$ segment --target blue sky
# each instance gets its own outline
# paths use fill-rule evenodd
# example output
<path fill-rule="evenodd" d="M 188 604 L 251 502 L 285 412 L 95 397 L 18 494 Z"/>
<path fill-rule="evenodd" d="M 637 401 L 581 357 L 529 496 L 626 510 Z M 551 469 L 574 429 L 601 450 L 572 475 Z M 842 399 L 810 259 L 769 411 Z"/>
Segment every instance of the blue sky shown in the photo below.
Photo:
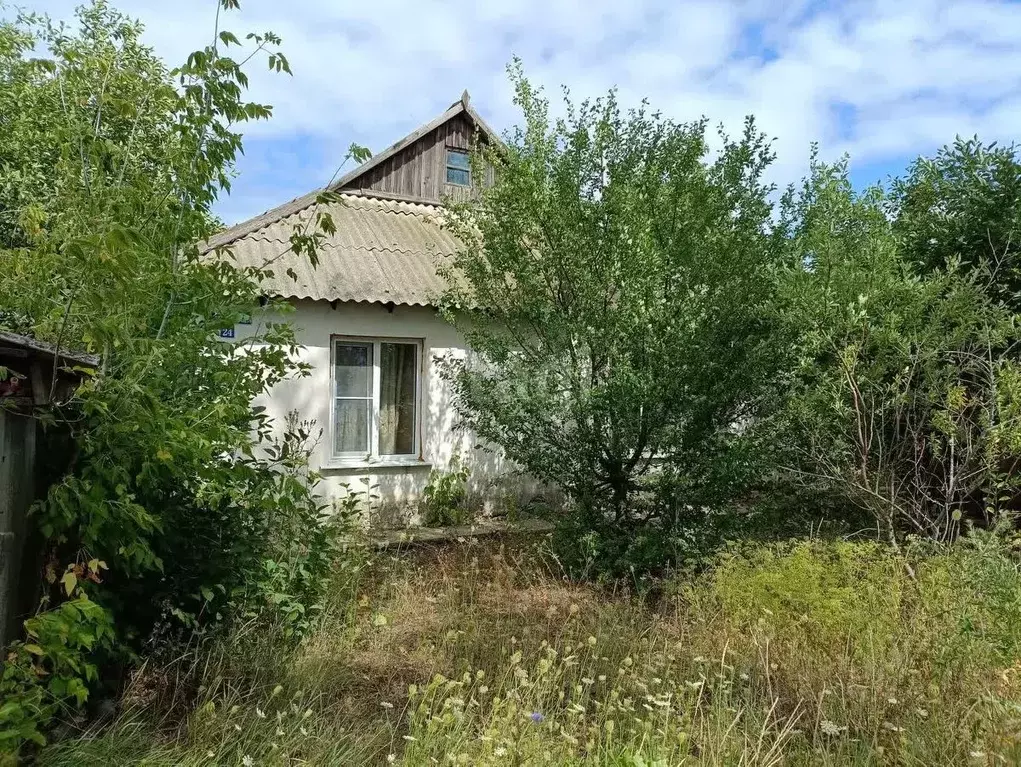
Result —
<path fill-rule="evenodd" d="M 526 73 L 554 96 L 564 84 L 578 97 L 601 94 L 615 84 L 625 105 L 648 97 L 653 107 L 678 120 L 704 115 L 737 131 L 745 114 L 754 114 L 779 153 L 772 179 L 781 185 L 799 178 L 806 168 L 810 142 L 817 141 L 824 160 L 849 153 L 855 182 L 862 186 L 899 172 L 915 155 L 931 152 L 960 134 L 1013 143 L 1021 125 L 1021 3 L 986 0 L 901 0 L 833 2 L 790 0 L 414 0 L 241 0 L 241 11 L 228 13 L 224 25 L 237 33 L 272 30 L 281 36 L 295 76 L 270 75 L 261 65 L 252 71 L 252 99 L 275 105 L 273 121 L 249 127 L 233 193 L 219 205 L 219 214 L 231 224 L 326 183 L 352 140 L 378 151 L 442 111 L 468 88 L 474 105 L 499 131 L 517 122 L 504 67 L 514 54 L 522 58 Z M 172 65 L 211 39 L 216 0 L 113 0 L 114 5 L 146 23 L 145 39 Z M 77 0 L 14 0 L 16 4 L 68 20 Z"/>

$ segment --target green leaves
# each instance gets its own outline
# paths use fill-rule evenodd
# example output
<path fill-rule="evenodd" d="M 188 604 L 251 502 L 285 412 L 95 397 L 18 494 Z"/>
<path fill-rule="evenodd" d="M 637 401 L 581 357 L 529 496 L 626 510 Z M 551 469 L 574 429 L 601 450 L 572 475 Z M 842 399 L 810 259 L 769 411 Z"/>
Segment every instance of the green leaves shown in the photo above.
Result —
<path fill-rule="evenodd" d="M 268 56 L 268 65 L 270 70 L 292 74 L 287 60 L 282 53 L 276 52 Z"/>
<path fill-rule="evenodd" d="M 60 580 L 60 582 L 67 596 L 70 597 L 74 592 L 77 587 L 77 577 L 75 573 L 70 570 L 64 574 Z"/>
<path fill-rule="evenodd" d="M 16 660 L 0 691 L 0 700 L 20 702 L 0 719 L 0 736 L 13 743 L 36 738 L 57 704 L 84 700 L 101 664 L 115 653 L 111 615 L 117 614 L 121 655 L 145 646 L 170 616 L 178 616 L 195 632 L 248 611 L 270 621 L 278 614 L 265 598 L 262 562 L 279 557 L 281 565 L 273 593 L 289 595 L 281 612 L 295 617 L 292 633 L 299 636 L 313 615 L 332 556 L 332 527 L 310 532 L 323 513 L 300 450 L 268 460 L 256 447 L 270 433 L 266 414 L 253 412 L 251 400 L 286 377 L 305 375 L 291 328 L 279 320 L 289 307 L 260 301 L 259 271 L 233 269 L 228 260 L 200 255 L 195 245 L 220 228 L 211 207 L 227 189 L 241 145 L 240 122 L 270 117 L 271 107 L 244 99 L 248 78 L 243 65 L 223 52 L 243 45 L 237 34 L 218 30 L 215 41 L 171 72 L 140 40 L 140 25 L 99 2 L 81 9 L 73 33 L 32 18 L 0 26 L 0 302 L 0 324 L 61 346 L 96 353 L 103 361 L 67 401 L 37 417 L 68 437 L 38 450 L 53 483 L 30 517 L 47 538 L 52 605 L 25 625 L 31 642 L 15 648 Z M 246 58 L 266 56 L 272 70 L 290 72 L 275 34 L 245 36 Z M 217 330 L 255 315 L 252 335 L 237 345 L 219 341 Z M 52 57 L 42 64 L 28 58 L 34 48 Z"/>
<path fill-rule="evenodd" d="M 25 622 L 25 630 L 30 642 L 14 642 L 7 650 L 0 685 L 0 754 L 16 754 L 21 743 L 27 741 L 44 745 L 43 724 L 58 708 L 69 703 L 80 705 L 88 699 L 88 683 L 96 680 L 96 666 L 85 658 L 99 648 L 110 648 L 114 638 L 110 617 L 104 609 L 81 594 L 51 610 L 40 612 Z"/>
<path fill-rule="evenodd" d="M 790 388 L 785 427 L 792 430 L 778 436 L 795 478 L 833 492 L 854 506 L 876 515 L 888 536 L 908 531 L 941 538 L 955 536 L 968 509 L 994 508 L 999 467 L 1012 461 L 996 449 L 1002 421 L 997 395 L 1004 362 L 1012 358 L 1018 339 L 1014 314 L 982 259 L 932 261 L 931 254 L 958 250 L 961 206 L 984 196 L 982 173 L 965 183 L 948 159 L 962 149 L 941 152 L 936 163 L 919 160 L 908 181 L 895 182 L 892 198 L 876 188 L 856 195 L 848 181 L 846 165 L 816 166 L 798 196 L 787 194 L 783 226 L 793 255 L 784 290 L 786 316 L 799 343 L 800 366 Z"/>
<path fill-rule="evenodd" d="M 473 179 L 495 178 L 465 202 L 452 204 L 448 225 L 465 245 L 447 271 L 451 288 L 445 297 L 447 317 L 463 330 L 476 356 L 470 361 L 449 360 L 444 370 L 465 423 L 535 477 L 564 489 L 582 508 L 590 523 L 621 537 L 662 516 L 675 516 L 669 507 L 638 508 L 656 461 L 676 468 L 689 479 L 689 497 L 671 502 L 697 504 L 730 492 L 738 477 L 708 481 L 709 468 L 741 438 L 730 427 L 759 413 L 785 352 L 774 340 L 772 304 L 781 252 L 770 238 L 770 189 L 760 178 L 772 159 L 769 146 L 750 121 L 738 140 L 723 139 L 723 151 L 710 158 L 705 121 L 677 125 L 644 107 L 623 113 L 613 92 L 599 100 L 565 104 L 566 118 L 551 120 L 547 101 L 512 67 L 517 104 L 522 108 L 522 124 L 508 135 L 506 147 L 479 146 L 472 159 Z"/>
<path fill-rule="evenodd" d="M 347 156 L 359 165 L 367 161 L 371 158 L 371 153 L 368 148 L 354 143 L 350 143 Z"/>

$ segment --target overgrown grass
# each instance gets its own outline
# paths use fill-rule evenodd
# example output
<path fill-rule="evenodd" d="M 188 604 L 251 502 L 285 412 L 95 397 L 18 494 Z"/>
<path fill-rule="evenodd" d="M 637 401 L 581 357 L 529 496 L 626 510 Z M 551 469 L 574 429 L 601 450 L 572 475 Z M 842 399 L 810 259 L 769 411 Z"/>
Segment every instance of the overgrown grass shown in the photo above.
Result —
<path fill-rule="evenodd" d="M 318 632 L 291 652 L 264 629 L 241 629 L 230 640 L 137 673 L 113 721 L 52 745 L 39 756 L 45 764 L 378 764 L 553 765 L 1008 764 L 1021 763 L 1021 578 L 1011 552 L 995 539 L 982 537 L 950 550 L 910 549 L 902 555 L 871 543 L 803 542 L 731 550 L 712 571 L 692 581 L 672 583 L 656 601 L 567 582 L 536 547 L 473 543 L 382 554 L 338 579 L 332 604 Z"/>

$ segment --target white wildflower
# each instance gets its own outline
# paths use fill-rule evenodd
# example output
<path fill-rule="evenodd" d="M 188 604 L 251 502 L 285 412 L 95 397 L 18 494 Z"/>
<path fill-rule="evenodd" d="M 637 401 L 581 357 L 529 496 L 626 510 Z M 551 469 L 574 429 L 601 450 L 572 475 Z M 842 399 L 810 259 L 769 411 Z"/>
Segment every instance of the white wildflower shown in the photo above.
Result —
<path fill-rule="evenodd" d="M 252 757 L 246 754 L 242 759 L 242 765 L 245 767 L 253 767 L 254 761 Z"/>
<path fill-rule="evenodd" d="M 820 724 L 820 729 L 825 735 L 832 736 L 838 735 L 848 728 L 839 726 L 835 723 L 829 720 L 822 720 Z"/>

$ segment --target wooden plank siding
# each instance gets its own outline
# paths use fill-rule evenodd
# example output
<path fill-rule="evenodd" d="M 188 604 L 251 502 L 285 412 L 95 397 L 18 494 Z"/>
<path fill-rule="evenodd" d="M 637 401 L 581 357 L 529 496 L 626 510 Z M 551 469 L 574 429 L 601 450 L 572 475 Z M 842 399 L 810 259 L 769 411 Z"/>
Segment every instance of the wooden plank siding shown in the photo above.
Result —
<path fill-rule="evenodd" d="M 349 187 L 411 197 L 435 203 L 448 196 L 456 200 L 463 199 L 469 192 L 471 188 L 446 184 L 446 149 L 451 148 L 470 150 L 476 130 L 469 118 L 459 115 L 426 134 L 353 181 Z"/>
<path fill-rule="evenodd" d="M 36 422 L 32 417 L 0 409 L 0 647 L 5 647 L 8 642 L 21 635 L 18 626 L 25 588 L 33 596 L 37 584 L 21 579 L 22 557 L 26 544 L 27 512 L 35 497 L 34 472 L 36 437 Z"/>

